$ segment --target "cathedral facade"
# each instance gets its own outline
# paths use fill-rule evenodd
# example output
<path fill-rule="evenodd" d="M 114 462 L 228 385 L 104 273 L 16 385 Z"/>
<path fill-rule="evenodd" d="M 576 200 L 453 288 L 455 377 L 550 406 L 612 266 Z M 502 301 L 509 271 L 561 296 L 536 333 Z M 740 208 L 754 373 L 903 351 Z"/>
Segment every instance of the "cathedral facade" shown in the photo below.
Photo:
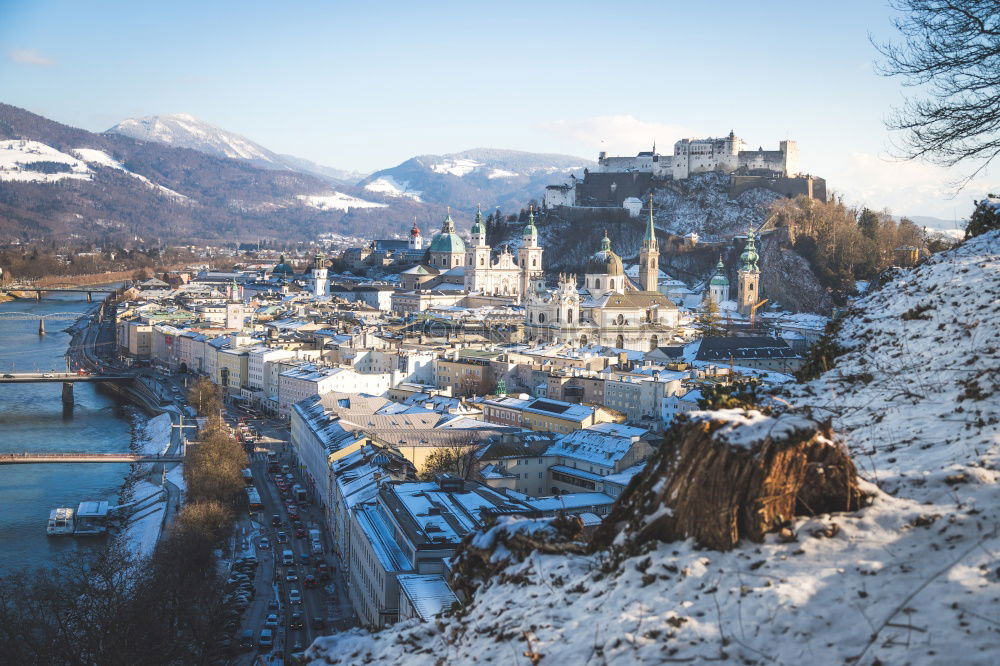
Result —
<path fill-rule="evenodd" d="M 640 254 L 640 285 L 635 285 L 626 277 L 621 258 L 612 251 L 610 238 L 605 234 L 598 250 L 590 258 L 586 266 L 582 287 L 578 286 L 577 275 L 560 275 L 558 285 L 554 290 L 539 288 L 530 289 L 524 300 L 526 313 L 525 328 L 527 337 L 541 342 L 562 342 L 581 346 L 595 344 L 630 350 L 648 351 L 670 343 L 679 326 L 679 309 L 667 296 L 657 291 L 658 259 L 658 246 L 652 221 L 650 216 Z"/>
<path fill-rule="evenodd" d="M 510 297 L 516 301 L 520 300 L 522 292 L 521 268 L 513 255 L 506 246 L 494 258 L 492 248 L 486 243 L 486 232 L 481 213 L 478 209 L 471 231 L 471 243 L 466 249 L 465 290 L 470 293 L 492 296 Z M 533 215 L 528 225 L 533 227 Z"/>

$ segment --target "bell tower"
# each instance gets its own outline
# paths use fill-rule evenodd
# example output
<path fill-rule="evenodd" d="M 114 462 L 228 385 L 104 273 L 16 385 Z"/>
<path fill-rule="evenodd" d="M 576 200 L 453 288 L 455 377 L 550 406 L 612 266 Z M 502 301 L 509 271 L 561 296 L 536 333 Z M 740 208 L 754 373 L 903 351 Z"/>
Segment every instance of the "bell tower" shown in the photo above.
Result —
<path fill-rule="evenodd" d="M 471 243 L 467 250 L 465 281 L 465 289 L 470 292 L 490 290 L 489 279 L 491 264 L 491 249 L 486 242 L 486 233 L 480 209 L 477 205 L 477 211 L 474 223 L 471 230 Z"/>
<path fill-rule="evenodd" d="M 745 249 L 740 257 L 742 264 L 738 272 L 738 312 L 745 316 L 749 316 L 753 307 L 759 302 L 760 273 L 758 262 L 759 257 L 755 247 L 755 232 L 751 229 L 748 233 Z"/>
<path fill-rule="evenodd" d="M 649 215 L 645 233 L 640 252 L 640 286 L 642 290 L 651 292 L 658 291 L 658 278 L 659 274 L 658 265 L 659 253 L 653 218 L 653 196 L 650 192 L 649 201 Z"/>
<path fill-rule="evenodd" d="M 518 258 L 520 270 L 520 296 L 523 301 L 531 292 L 540 290 L 544 288 L 544 272 L 542 268 L 542 256 L 543 250 L 538 244 L 538 231 L 534 221 L 533 210 L 529 210 L 529 220 L 522 233 L 522 245 L 518 252 Z"/>

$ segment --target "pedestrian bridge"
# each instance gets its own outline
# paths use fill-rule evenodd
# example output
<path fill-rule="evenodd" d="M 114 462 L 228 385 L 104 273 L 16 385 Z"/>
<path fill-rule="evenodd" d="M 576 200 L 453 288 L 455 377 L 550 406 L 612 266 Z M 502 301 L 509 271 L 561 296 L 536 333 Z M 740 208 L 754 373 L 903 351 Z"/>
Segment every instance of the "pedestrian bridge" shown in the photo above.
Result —
<path fill-rule="evenodd" d="M 128 382 L 133 380 L 134 376 L 130 374 L 84 374 L 60 372 L 50 372 L 46 373 L 37 372 L 33 373 L 6 373 L 0 374 L 0 383 L 37 383 L 52 382 L 67 383 L 90 382 Z"/>
<path fill-rule="evenodd" d="M 161 454 L 107 453 L 79 454 L 75 453 L 23 453 L 0 453 L 0 465 L 20 464 L 55 463 L 154 463 L 183 462 L 183 454 Z"/>

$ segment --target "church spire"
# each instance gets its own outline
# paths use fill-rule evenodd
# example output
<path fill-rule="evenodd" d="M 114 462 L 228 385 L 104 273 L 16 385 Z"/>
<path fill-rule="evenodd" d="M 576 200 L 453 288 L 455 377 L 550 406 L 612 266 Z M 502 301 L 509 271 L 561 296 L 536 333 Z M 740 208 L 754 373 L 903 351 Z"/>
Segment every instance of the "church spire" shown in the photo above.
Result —
<path fill-rule="evenodd" d="M 647 247 L 653 249 L 657 248 L 657 244 L 653 213 L 653 196 L 650 192 L 649 199 L 649 214 L 643 241 L 643 247 Z"/>

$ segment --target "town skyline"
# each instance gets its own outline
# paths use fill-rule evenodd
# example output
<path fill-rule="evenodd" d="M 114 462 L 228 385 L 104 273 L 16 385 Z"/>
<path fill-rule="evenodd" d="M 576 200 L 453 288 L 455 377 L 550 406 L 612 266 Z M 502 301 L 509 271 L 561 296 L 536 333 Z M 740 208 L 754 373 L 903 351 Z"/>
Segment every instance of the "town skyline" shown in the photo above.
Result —
<path fill-rule="evenodd" d="M 874 72 L 876 51 L 870 42 L 892 38 L 891 10 L 882 3 L 856 2 L 836 17 L 805 7 L 731 8 L 704 36 L 699 29 L 711 17 L 703 10 L 635 1 L 626 7 L 645 24 L 663 27 L 648 34 L 605 29 L 599 4 L 581 3 L 571 14 L 553 5 L 530 8 L 540 27 L 524 30 L 522 11 L 499 17 L 486 8 L 464 8 L 446 3 L 427 9 L 389 3 L 389 22 L 360 6 L 239 12 L 226 3 L 189 12 L 157 16 L 138 11 L 91 14 L 71 3 L 40 6 L 8 1 L 2 8 L 0 79 L 7 93 L 5 101 L 68 124 L 100 132 L 127 118 L 184 112 L 276 150 L 337 168 L 368 172 L 391 167 L 417 155 L 451 153 L 481 146 L 593 158 L 602 150 L 621 156 L 656 147 L 668 155 L 675 139 L 726 135 L 732 128 L 753 147 L 791 138 L 802 147 L 802 170 L 823 177 L 852 204 L 891 209 L 896 214 L 961 219 L 968 200 L 986 194 L 988 172 L 958 190 L 959 175 L 920 161 L 894 161 L 894 138 L 882 124 L 889 110 L 903 101 L 901 85 Z M 819 41 L 807 26 L 820 24 L 826 37 Z M 749 58 L 770 65 L 758 68 L 746 65 Z M 81 49 L 78 34 L 91 35 Z"/>

